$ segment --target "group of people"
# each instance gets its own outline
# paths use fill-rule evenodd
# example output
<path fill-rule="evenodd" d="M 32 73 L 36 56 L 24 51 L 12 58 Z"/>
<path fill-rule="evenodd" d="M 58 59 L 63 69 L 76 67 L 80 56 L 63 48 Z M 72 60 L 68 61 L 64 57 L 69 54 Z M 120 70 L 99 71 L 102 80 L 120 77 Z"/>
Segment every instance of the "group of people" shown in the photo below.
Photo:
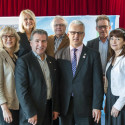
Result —
<path fill-rule="evenodd" d="M 105 125 L 125 125 L 125 84 L 124 80 L 125 72 L 125 29 L 121 28 L 118 28 L 109 32 L 111 28 L 109 18 L 105 15 L 98 16 L 96 20 L 96 29 L 99 34 L 98 38 L 88 41 L 86 46 L 84 45 L 85 29 L 84 23 L 78 20 L 73 20 L 69 25 L 67 34 L 66 35 L 67 21 L 61 16 L 55 16 L 51 23 L 54 35 L 49 36 L 45 30 L 41 29 L 36 29 L 36 22 L 35 15 L 31 10 L 28 9 L 21 11 L 19 18 L 19 32 L 17 32 L 11 27 L 6 27 L 0 31 L 0 125 L 52 125 L 101 125 L 101 114 L 104 92 L 106 96 L 105 103 Z"/>

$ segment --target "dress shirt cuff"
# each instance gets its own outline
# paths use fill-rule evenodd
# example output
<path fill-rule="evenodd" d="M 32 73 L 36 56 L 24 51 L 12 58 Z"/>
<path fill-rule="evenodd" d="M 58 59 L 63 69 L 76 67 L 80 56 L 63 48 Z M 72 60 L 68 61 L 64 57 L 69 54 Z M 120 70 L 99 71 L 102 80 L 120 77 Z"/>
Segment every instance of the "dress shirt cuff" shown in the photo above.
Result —
<path fill-rule="evenodd" d="M 119 97 L 116 102 L 113 106 L 115 108 L 120 111 L 121 111 L 125 104 L 125 97 Z"/>

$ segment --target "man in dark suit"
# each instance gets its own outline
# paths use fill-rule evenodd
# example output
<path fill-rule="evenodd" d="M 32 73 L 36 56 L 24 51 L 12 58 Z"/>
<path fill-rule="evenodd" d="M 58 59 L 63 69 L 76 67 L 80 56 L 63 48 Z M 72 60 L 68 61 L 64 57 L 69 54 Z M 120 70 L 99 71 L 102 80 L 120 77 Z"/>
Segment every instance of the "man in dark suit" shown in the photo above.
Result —
<path fill-rule="evenodd" d="M 109 41 L 108 37 L 110 29 L 111 29 L 110 22 L 109 18 L 105 15 L 101 15 L 97 17 L 96 22 L 96 29 L 99 34 L 99 37 L 94 39 L 87 42 L 87 47 L 93 48 L 94 49 L 100 52 L 102 67 L 103 71 L 103 75 L 105 74 L 105 70 L 107 62 L 108 54 L 109 53 L 108 50 L 109 45 Z"/>
<path fill-rule="evenodd" d="M 85 29 L 84 25 L 81 21 L 75 20 L 70 23 L 68 31 L 68 35 L 70 40 L 70 46 L 63 49 L 58 52 L 56 56 L 60 74 L 59 73 L 60 78 L 59 85 L 59 92 L 61 108 L 60 116 L 61 118 L 61 125 L 93 125 L 93 118 L 98 123 L 100 119 L 101 115 L 102 104 L 103 98 L 103 89 L 102 70 L 100 56 L 99 52 L 93 50 L 84 46 L 82 41 L 85 35 Z"/>
<path fill-rule="evenodd" d="M 29 123 L 35 125 L 51 125 L 52 119 L 52 113 L 53 115 L 53 119 L 57 118 L 59 114 L 58 90 L 57 84 L 57 71 L 55 59 L 46 55 L 45 51 L 47 47 L 47 40 L 48 36 L 46 31 L 42 30 L 38 29 L 40 30 L 34 30 L 31 35 L 31 39 L 30 43 L 32 50 L 32 51 L 25 55 L 19 58 L 17 61 L 15 73 L 15 77 L 17 94 L 20 104 L 20 125 L 29 125 Z"/>
<path fill-rule="evenodd" d="M 66 32 L 67 22 L 62 16 L 55 16 L 51 23 L 52 29 L 53 30 L 55 34 L 54 35 L 50 35 L 48 38 L 48 42 L 47 51 L 46 49 L 47 54 L 53 57 L 55 57 L 55 54 L 58 53 L 59 50 L 68 46 L 69 46 L 69 39 L 66 33 L 64 32 Z"/>

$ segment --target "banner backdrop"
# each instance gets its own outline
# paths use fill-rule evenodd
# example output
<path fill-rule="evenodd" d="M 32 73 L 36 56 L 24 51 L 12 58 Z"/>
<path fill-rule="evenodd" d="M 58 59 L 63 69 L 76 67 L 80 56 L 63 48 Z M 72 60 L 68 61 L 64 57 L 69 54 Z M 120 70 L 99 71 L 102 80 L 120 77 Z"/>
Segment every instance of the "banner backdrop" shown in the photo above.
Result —
<path fill-rule="evenodd" d="M 73 20 L 78 20 L 82 21 L 85 25 L 85 36 L 84 41 L 83 41 L 86 46 L 87 41 L 97 37 L 98 35 L 97 31 L 96 30 L 96 24 L 95 19 L 96 21 L 97 16 L 91 16 L 87 15 L 89 16 L 62 16 L 67 20 L 68 24 Z M 51 26 L 51 22 L 54 17 L 55 16 L 43 16 L 41 17 L 36 17 L 37 25 L 37 27 L 35 28 L 42 29 L 43 29 L 47 31 L 49 36 L 50 35 L 54 34 L 54 32 L 52 30 Z M 18 17 L 0 17 L 0 30 L 4 28 L 7 25 L 14 27 L 18 32 Z M 111 16 L 112 15 L 108 16 L 110 20 L 111 30 L 112 30 L 119 27 L 119 16 L 117 15 L 113 15 Z"/>

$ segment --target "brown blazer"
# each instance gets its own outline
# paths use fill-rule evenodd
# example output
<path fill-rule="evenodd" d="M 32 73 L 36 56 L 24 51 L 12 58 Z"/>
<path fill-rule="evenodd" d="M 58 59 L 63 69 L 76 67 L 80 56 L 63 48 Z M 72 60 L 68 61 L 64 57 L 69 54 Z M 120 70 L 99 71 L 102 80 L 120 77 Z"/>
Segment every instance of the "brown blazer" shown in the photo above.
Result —
<path fill-rule="evenodd" d="M 54 39 L 55 35 L 52 35 L 48 37 L 48 43 L 46 51 L 47 55 L 54 57 L 55 57 L 56 53 L 61 49 L 66 47 L 69 46 L 69 39 L 67 35 L 65 34 L 64 38 L 62 40 L 61 44 L 59 46 L 57 51 L 56 52 L 55 54 L 54 51 Z"/>

